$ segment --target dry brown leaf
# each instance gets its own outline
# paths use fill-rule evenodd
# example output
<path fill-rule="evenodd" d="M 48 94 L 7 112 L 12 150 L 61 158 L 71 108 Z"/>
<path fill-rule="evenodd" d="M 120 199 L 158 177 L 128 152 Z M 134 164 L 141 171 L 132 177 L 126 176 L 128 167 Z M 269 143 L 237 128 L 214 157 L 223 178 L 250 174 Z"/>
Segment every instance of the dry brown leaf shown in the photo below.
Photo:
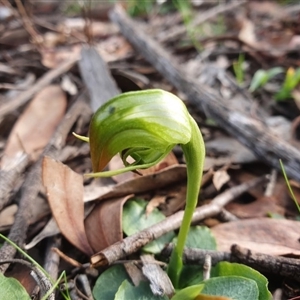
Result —
<path fill-rule="evenodd" d="M 91 22 L 89 30 L 89 34 L 93 37 L 100 37 L 113 35 L 118 33 L 118 28 L 115 24 L 106 22 L 97 21 L 93 20 L 93 22 Z M 80 32 L 81 34 L 85 34 L 86 20 L 83 18 L 66 18 L 63 23 L 58 26 L 58 30 L 68 32 L 68 34 L 77 34 Z"/>
<path fill-rule="evenodd" d="M 212 180 L 215 187 L 218 191 L 222 188 L 222 186 L 228 182 L 230 180 L 230 176 L 228 175 L 227 170 L 221 169 L 214 173 L 213 178 Z"/>
<path fill-rule="evenodd" d="M 173 152 L 170 152 L 164 159 L 154 166 L 151 167 L 146 169 L 138 170 L 138 172 L 144 176 L 147 175 L 153 174 L 170 166 L 174 165 L 178 165 L 178 162 Z M 132 179 L 136 177 L 140 177 L 141 176 L 133 172 L 127 172 L 122 174 L 111 177 L 118 183 L 119 183 Z M 124 166 L 123 162 L 119 155 L 115 155 L 109 163 L 109 170 L 115 170 L 123 168 Z M 128 162 L 133 164 L 134 160 L 129 158 Z"/>
<path fill-rule="evenodd" d="M 221 224 L 216 226 L 211 229 L 216 239 L 218 247 L 218 250 L 230 252 L 230 248 L 233 244 L 237 244 L 242 247 L 247 248 L 254 251 L 271 255 L 283 255 L 292 253 L 296 255 L 300 255 L 300 245 L 299 241 L 300 233 L 300 229 L 299 222 L 296 221 L 281 219 L 257 218 L 253 219 L 242 220 Z"/>
<path fill-rule="evenodd" d="M 112 62 L 124 59 L 133 53 L 133 49 L 131 45 L 129 43 L 123 36 L 119 35 L 114 35 L 112 36 L 107 38 L 96 45 L 97 50 L 103 59 L 107 62 Z"/>
<path fill-rule="evenodd" d="M 256 49 L 257 48 L 259 43 L 258 43 L 255 32 L 255 26 L 251 20 L 244 17 L 245 18 L 240 18 L 241 24 L 241 29 L 238 36 L 240 40 L 244 42 L 252 47 Z"/>
<path fill-rule="evenodd" d="M 43 149 L 47 144 L 53 133 L 63 117 L 66 108 L 67 102 L 66 96 L 62 89 L 57 85 L 51 85 L 46 87 L 37 94 L 26 109 L 19 118 L 12 130 L 7 142 L 1 164 L 2 168 L 11 163 L 19 153 L 25 152 L 33 157 L 33 158 L 40 154 Z"/>
<path fill-rule="evenodd" d="M 132 263 L 125 263 L 124 266 L 128 275 L 129 276 L 131 280 L 135 287 L 136 286 L 140 286 L 138 285 L 142 282 L 140 281 L 145 281 L 147 280 L 143 274 L 141 269 L 140 266 L 137 265 Z"/>
<path fill-rule="evenodd" d="M 85 229 L 88 240 L 95 253 L 100 251 L 116 242 L 120 241 L 123 237 L 122 228 L 122 216 L 123 206 L 129 197 L 123 197 L 119 198 L 115 198 L 99 203 L 94 207 L 92 211 L 87 217 L 85 221 Z"/>
<path fill-rule="evenodd" d="M 27 266 L 20 264 L 18 264 L 18 267 L 15 267 L 8 271 L 5 275 L 8 277 L 14 278 L 20 282 L 20 283 L 25 289 L 29 295 L 35 294 L 34 293 L 34 291 L 37 286 L 38 286 L 33 276 L 31 276 L 31 274 L 32 270 Z M 1 298 L 3 299 L 3 295 Z"/>
<path fill-rule="evenodd" d="M 47 67 L 53 69 L 57 68 L 57 67 L 68 59 L 72 57 L 78 57 L 80 54 L 81 49 L 81 45 L 77 44 L 70 47 L 65 47 L 58 50 L 56 49 L 46 49 L 48 48 L 41 49 L 42 59 L 42 64 Z"/>
<path fill-rule="evenodd" d="M 165 203 L 167 196 L 165 195 L 155 195 L 149 202 L 146 207 L 146 211 L 145 213 L 147 216 L 156 208 L 161 204 Z"/>
<path fill-rule="evenodd" d="M 176 157 L 173 152 L 170 152 L 164 159 L 157 164 L 151 167 L 146 169 L 140 170 L 139 171 L 143 176 L 153 174 L 166 168 L 171 166 L 178 165 L 178 162 Z M 137 177 L 138 175 L 134 176 Z"/>
<path fill-rule="evenodd" d="M 169 185 L 185 180 L 187 176 L 186 171 L 186 165 L 173 165 L 155 173 L 150 175 L 141 176 L 121 183 L 116 185 L 113 185 L 107 188 L 100 187 L 98 191 L 96 191 L 96 187 L 94 187 L 93 195 L 94 199 L 92 197 L 88 197 L 85 201 L 101 200 L 129 195 L 130 194 L 136 194 L 158 189 L 163 187 Z"/>
<path fill-rule="evenodd" d="M 252 218 L 267 217 L 269 213 L 276 213 L 282 215 L 286 214 L 285 213 L 285 209 L 277 204 L 276 202 L 276 198 L 272 196 L 268 197 L 269 196 L 263 196 L 252 202 L 247 204 L 243 204 L 235 202 L 229 203 L 226 207 L 227 210 L 232 213 L 239 218 Z"/>
<path fill-rule="evenodd" d="M 0 214 L 0 228 L 1 232 L 7 229 L 13 224 L 15 219 L 15 215 L 17 211 L 18 207 L 16 204 L 11 204 L 13 205 L 8 206 L 1 211 Z"/>
<path fill-rule="evenodd" d="M 162 195 L 168 195 L 167 200 L 167 201 L 159 207 L 161 211 L 165 216 L 169 216 L 173 214 L 179 210 L 184 208 L 186 197 L 186 184 L 187 183 L 184 182 L 168 187 L 162 191 Z"/>
<path fill-rule="evenodd" d="M 83 190 L 83 177 L 73 171 L 65 165 L 49 157 L 45 157 L 43 161 L 43 183 L 45 187 L 50 207 L 53 215 L 62 233 L 69 241 L 83 252 L 89 255 L 93 254 L 93 251 L 86 237 L 84 225 L 84 213 Z"/>
<path fill-rule="evenodd" d="M 120 156 L 119 155 L 115 155 L 111 160 L 108 165 L 108 169 L 111 170 L 115 170 L 119 169 L 124 168 L 124 165 L 122 160 Z M 120 183 L 125 181 L 130 180 L 134 178 L 134 173 L 132 172 L 125 172 L 125 173 L 113 176 L 112 175 L 112 179 L 117 183 Z M 132 164 L 133 160 L 131 161 L 130 162 L 128 158 L 128 162 Z"/>

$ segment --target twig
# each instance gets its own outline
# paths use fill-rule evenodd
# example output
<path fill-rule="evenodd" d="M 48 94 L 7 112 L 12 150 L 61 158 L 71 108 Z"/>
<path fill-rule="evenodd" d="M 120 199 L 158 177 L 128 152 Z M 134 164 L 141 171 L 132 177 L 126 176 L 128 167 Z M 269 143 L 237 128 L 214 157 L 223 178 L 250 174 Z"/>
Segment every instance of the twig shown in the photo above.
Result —
<path fill-rule="evenodd" d="M 58 67 L 49 71 L 38 80 L 34 85 L 30 87 L 25 91 L 19 94 L 13 99 L 8 102 L 1 105 L 0 112 L 0 125 L 5 115 L 14 111 L 23 105 L 24 105 L 39 91 L 43 88 L 50 84 L 53 80 L 61 75 L 71 69 L 78 60 L 78 57 L 74 57 L 64 62 Z"/>
<path fill-rule="evenodd" d="M 227 210 L 223 208 L 220 213 L 219 216 L 220 219 L 224 222 L 235 221 L 239 219 L 238 217 L 237 217 L 233 214 Z"/>
<path fill-rule="evenodd" d="M 20 176 L 20 174 L 24 171 L 27 166 L 29 162 L 29 158 L 25 153 L 20 157 L 18 158 L 16 164 L 15 164 L 8 170 L 0 170 L 0 211 L 8 204 L 11 193 L 15 186 L 16 182 Z"/>
<path fill-rule="evenodd" d="M 43 41 L 43 37 L 38 33 L 34 27 L 32 20 L 29 17 L 21 0 L 15 0 L 15 2 L 17 6 L 20 17 L 24 26 L 24 27 L 29 34 L 32 38 L 32 40 L 36 46 L 40 47 Z"/>
<path fill-rule="evenodd" d="M 107 65 L 103 59 L 98 53 L 95 48 L 87 46 L 82 48 L 81 55 L 81 59 L 79 62 L 79 66 L 80 72 L 84 82 L 87 87 L 90 97 L 90 106 L 94 112 L 102 105 L 107 101 L 112 98 L 119 94 L 119 91 L 116 83 L 112 77 L 109 70 Z"/>
<path fill-rule="evenodd" d="M 276 169 L 272 169 L 269 182 L 265 190 L 264 196 L 265 195 L 267 197 L 271 197 L 273 195 L 275 186 L 276 186 L 277 177 L 278 173 Z"/>
<path fill-rule="evenodd" d="M 212 265 L 212 259 L 210 255 L 206 254 L 204 258 L 203 271 L 203 280 L 206 280 L 210 278 L 210 274 Z"/>
<path fill-rule="evenodd" d="M 251 250 L 241 247 L 237 245 L 233 245 L 231 248 L 231 254 L 233 258 L 237 261 L 243 262 L 245 264 L 261 272 L 271 273 L 296 280 L 298 282 L 300 282 L 300 276 L 299 271 L 300 267 L 300 263 L 299 259 L 290 258 L 284 257 L 275 257 L 270 255 L 254 252 Z"/>
<path fill-rule="evenodd" d="M 68 256 L 58 249 L 59 248 L 53 247 L 51 250 L 55 253 L 65 261 L 69 264 L 73 266 L 78 268 L 82 268 L 83 267 L 81 263 L 80 263 L 74 259 Z"/>
<path fill-rule="evenodd" d="M 93 267 L 106 266 L 137 251 L 148 243 L 166 233 L 179 228 L 183 217 L 183 211 L 179 211 L 166 219 L 150 227 L 124 239 L 108 247 L 102 251 L 96 254 L 91 257 L 91 263 Z M 219 195 L 210 203 L 197 208 L 194 213 L 193 218 L 193 222 L 198 222 L 203 219 L 218 214 L 224 206 L 249 189 L 265 181 L 266 181 L 266 176 L 261 177 L 232 188 Z"/>
<path fill-rule="evenodd" d="M 174 288 L 170 279 L 167 275 L 156 262 L 153 256 L 148 254 L 146 254 L 141 256 L 141 261 L 142 259 L 143 263 L 142 271 L 145 277 L 149 280 L 150 284 L 150 287 L 154 295 L 159 296 L 167 295 L 167 296 L 171 298 L 174 294 L 175 292 Z"/>
<path fill-rule="evenodd" d="M 211 257 L 211 263 L 213 266 L 222 261 L 232 261 L 232 258 L 230 253 L 229 252 L 225 252 L 212 250 L 206 250 L 191 248 L 186 248 L 184 251 L 183 258 L 183 262 L 186 264 L 192 264 L 203 265 L 205 262 L 205 258 L 207 255 Z M 169 244 L 168 246 L 164 248 L 161 254 L 164 258 L 170 257 L 174 247 L 174 244 Z"/>
<path fill-rule="evenodd" d="M 218 5 L 200 14 L 193 20 L 190 25 L 192 29 L 193 28 L 202 24 L 218 15 L 237 8 L 237 7 L 247 3 L 247 0 L 241 0 L 239 1 L 235 1 Z M 171 32 L 164 34 L 164 36 L 158 40 L 161 42 L 168 42 L 171 40 L 175 40 L 179 38 L 179 37 L 187 32 L 187 27 L 185 26 L 179 26 L 176 28 L 171 30 Z"/>
<path fill-rule="evenodd" d="M 237 245 L 233 245 L 231 249 L 231 253 L 227 252 L 218 251 L 210 250 L 205 250 L 190 248 L 186 248 L 184 251 L 183 260 L 185 264 L 192 264 L 203 265 L 205 262 L 205 258 L 208 254 L 212 260 L 212 265 L 216 265 L 218 263 L 222 261 L 235 262 L 244 264 L 249 266 L 261 272 L 263 272 L 292 279 L 300 283 L 300 274 L 299 276 L 300 263 L 299 259 L 290 258 L 277 256 L 273 256 L 265 254 L 258 253 L 248 249 L 241 247 Z M 164 257 L 169 257 L 173 249 L 174 245 L 170 244 L 162 251 L 161 255 Z"/>
<path fill-rule="evenodd" d="M 86 274 L 80 274 L 76 276 L 74 282 L 75 280 L 75 287 L 77 291 L 78 294 L 84 299 L 88 300 L 92 300 L 94 299 L 92 293 L 91 286 L 90 288 L 90 283 Z M 84 290 L 84 295 L 77 287 L 77 281 L 81 282 L 80 283 L 80 287 L 81 285 L 83 290 Z"/>
<path fill-rule="evenodd" d="M 59 269 L 60 258 L 58 254 L 54 251 L 51 249 L 54 247 L 60 247 L 61 241 L 61 237 L 55 236 L 53 237 L 48 238 L 48 242 L 46 251 L 44 267 L 45 271 L 49 274 L 53 281 L 56 281 L 58 277 Z"/>

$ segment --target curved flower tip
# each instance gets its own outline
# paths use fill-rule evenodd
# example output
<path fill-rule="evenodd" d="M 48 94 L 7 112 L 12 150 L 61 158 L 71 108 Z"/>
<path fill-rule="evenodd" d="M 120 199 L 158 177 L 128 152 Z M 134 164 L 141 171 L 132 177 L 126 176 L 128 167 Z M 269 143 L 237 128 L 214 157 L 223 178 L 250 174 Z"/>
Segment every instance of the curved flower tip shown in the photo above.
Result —
<path fill-rule="evenodd" d="M 84 136 L 79 135 L 74 132 L 71 133 L 77 138 L 85 142 L 89 142 L 89 138 Z"/>
<path fill-rule="evenodd" d="M 189 142 L 191 138 L 191 134 L 190 116 L 184 104 L 179 98 L 172 94 L 162 90 L 155 89 L 142 91 L 124 93 L 112 99 L 97 110 L 91 121 L 89 131 L 89 139 L 93 172 L 100 172 L 115 155 L 119 153 L 126 168 L 115 172 L 119 173 L 133 170 L 147 168 L 157 163 L 169 153 L 176 144 L 185 144 Z M 112 176 L 104 172 L 95 174 L 95 176 Z M 134 159 L 134 163 L 130 164 L 126 160 L 130 156 Z"/>

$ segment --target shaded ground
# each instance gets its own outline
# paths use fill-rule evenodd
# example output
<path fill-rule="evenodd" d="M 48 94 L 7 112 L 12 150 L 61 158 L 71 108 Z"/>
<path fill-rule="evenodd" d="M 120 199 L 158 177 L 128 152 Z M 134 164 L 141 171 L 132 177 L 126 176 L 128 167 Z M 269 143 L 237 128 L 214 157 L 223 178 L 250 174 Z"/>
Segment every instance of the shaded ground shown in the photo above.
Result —
<path fill-rule="evenodd" d="M 110 251 L 123 252 L 121 243 L 114 248 L 107 247 L 122 239 L 122 208 L 132 194 L 148 201 L 147 213 L 158 207 L 167 218 L 184 207 L 186 187 L 186 172 L 182 150 L 178 147 L 158 166 L 142 171 L 143 176 L 130 173 L 103 180 L 82 179 L 81 174 L 91 171 L 88 145 L 76 139 L 71 132 L 87 135 L 90 118 L 99 106 L 120 92 L 158 88 L 177 94 L 185 103 L 201 129 L 206 143 L 205 171 L 199 202 L 200 215 L 196 223 L 210 227 L 216 240 L 219 252 L 229 252 L 232 243 L 273 257 L 265 257 L 266 265 L 256 262 L 257 269 L 267 275 L 275 299 L 289 299 L 300 295 L 297 287 L 299 279 L 292 270 L 272 269 L 272 259 L 282 255 L 296 258 L 300 253 L 298 217 L 299 213 L 288 191 L 287 184 L 281 173 L 279 158 L 283 161 L 295 198 L 299 199 L 300 165 L 299 138 L 300 64 L 300 5 L 292 2 L 250 1 L 192 4 L 180 2 L 174 7 L 173 3 L 139 5 L 123 4 L 124 8 L 137 15 L 131 19 L 120 6 L 109 13 L 114 5 L 107 3 L 81 7 L 76 4 L 53 2 L 28 3 L 1 1 L 0 12 L 0 90 L 0 231 L 28 252 L 55 279 L 66 269 L 69 283 L 81 287 L 82 292 L 88 297 L 98 275 L 86 268 L 90 256 L 101 251 L 99 255 L 92 256 L 92 264 L 97 265 L 102 254 L 111 263 L 137 253 L 142 245 L 136 246 L 129 239 L 127 252 L 109 259 Z M 8 270 L 6 265 L 0 265 L 2 273 L 18 278 L 31 296 L 37 283 L 28 277 L 28 268 L 15 263 Z M 0 251 L 0 260 L 13 259 L 17 253 L 14 247 L 4 244 Z M 181 220 L 173 218 L 161 225 L 164 232 L 178 229 Z M 202 214 L 201 209 L 202 204 L 218 205 L 218 210 Z M 108 169 L 117 169 L 122 165 L 117 157 L 110 162 Z M 74 287 L 73 294 L 83 298 Z M 240 261 L 251 265 L 244 256 Z M 134 279 L 138 271 L 134 270 L 131 275 Z"/>

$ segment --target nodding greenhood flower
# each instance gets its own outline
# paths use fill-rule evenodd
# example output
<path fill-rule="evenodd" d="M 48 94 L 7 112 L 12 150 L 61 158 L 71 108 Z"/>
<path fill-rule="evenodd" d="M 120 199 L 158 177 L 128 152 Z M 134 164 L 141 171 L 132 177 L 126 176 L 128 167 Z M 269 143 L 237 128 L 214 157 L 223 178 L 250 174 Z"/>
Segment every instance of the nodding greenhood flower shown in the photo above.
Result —
<path fill-rule="evenodd" d="M 205 152 L 204 143 L 199 129 L 195 121 L 188 112 L 186 107 L 180 99 L 171 93 L 161 90 L 155 89 L 142 91 L 124 93 L 112 99 L 98 109 L 92 118 L 89 130 L 89 137 L 75 136 L 90 143 L 90 148 L 93 172 L 85 175 L 93 177 L 104 177 L 111 176 L 128 171 L 133 171 L 150 167 L 158 163 L 172 150 L 175 145 L 180 144 L 186 159 L 188 178 L 186 207 L 176 246 L 171 257 L 168 273 L 176 288 L 182 267 L 182 253 L 194 210 L 196 206 L 201 182 Z M 102 171 L 111 159 L 119 152 L 125 167 L 119 170 Z M 131 164 L 126 161 L 130 156 L 135 160 Z"/>
<path fill-rule="evenodd" d="M 98 109 L 91 121 L 89 131 L 89 138 L 84 138 L 77 135 L 76 136 L 90 143 L 90 148 L 93 171 L 93 173 L 86 175 L 95 177 L 110 176 L 127 171 L 147 168 L 161 161 L 173 148 L 177 144 L 185 144 L 189 142 L 191 138 L 190 116 L 183 102 L 173 94 L 160 90 L 145 90 L 147 91 L 130 92 L 122 94 L 112 99 Z M 108 172 L 101 172 L 111 159 L 119 153 L 126 168 Z M 131 165 L 126 161 L 130 155 L 135 161 Z"/>

